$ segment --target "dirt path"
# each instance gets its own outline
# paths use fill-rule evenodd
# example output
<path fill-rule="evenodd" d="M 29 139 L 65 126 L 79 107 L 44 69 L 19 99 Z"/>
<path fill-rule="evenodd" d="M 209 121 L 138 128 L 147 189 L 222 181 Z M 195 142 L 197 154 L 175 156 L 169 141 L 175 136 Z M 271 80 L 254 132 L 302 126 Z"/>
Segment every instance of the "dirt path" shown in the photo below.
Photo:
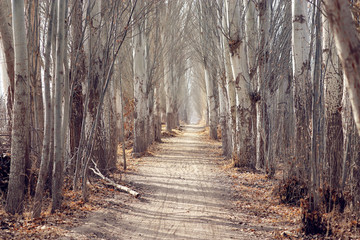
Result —
<path fill-rule="evenodd" d="M 146 160 L 142 163 L 138 173 L 129 178 L 138 185 L 147 190 L 144 196 L 145 202 L 135 204 L 129 207 L 128 212 L 122 216 L 123 231 L 121 233 L 122 239 L 227 239 L 236 238 L 236 234 L 232 230 L 236 227 L 231 219 L 229 184 L 224 177 L 219 177 L 219 172 L 214 160 L 215 156 L 210 153 L 214 146 L 202 142 L 197 132 L 202 128 L 193 126 L 187 126 L 184 134 L 178 137 L 169 139 L 166 143 L 162 144 L 162 150 L 158 155 Z"/>
<path fill-rule="evenodd" d="M 118 199 L 107 199 L 109 206 L 105 211 L 92 213 L 83 225 L 74 229 L 62 239 L 184 239 L 198 240 L 203 239 L 271 239 L 272 228 L 267 229 L 262 226 L 250 226 L 247 222 L 248 216 L 244 213 L 235 211 L 231 179 L 218 167 L 217 162 L 220 158 L 216 150 L 220 145 L 204 141 L 204 137 L 198 133 L 204 128 L 197 126 L 187 126 L 184 133 L 177 137 L 165 139 L 154 156 L 145 157 L 139 161 L 137 171 L 126 175 L 124 181 L 132 184 L 135 189 L 139 189 L 143 194 L 140 200 L 128 198 L 125 202 Z"/>

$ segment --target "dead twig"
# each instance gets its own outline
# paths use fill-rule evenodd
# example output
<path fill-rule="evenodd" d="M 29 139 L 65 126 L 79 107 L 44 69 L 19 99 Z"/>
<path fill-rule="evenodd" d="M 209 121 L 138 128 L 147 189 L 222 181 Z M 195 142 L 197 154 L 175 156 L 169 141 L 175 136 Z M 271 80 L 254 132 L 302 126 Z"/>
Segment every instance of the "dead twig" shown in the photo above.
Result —
<path fill-rule="evenodd" d="M 140 193 L 137 192 L 127 187 L 116 183 L 112 180 L 103 175 L 97 167 L 95 163 L 94 168 L 90 168 L 93 172 L 95 174 L 100 177 L 104 180 L 106 181 L 106 185 L 112 186 L 121 191 L 127 192 L 128 193 L 132 195 L 136 198 L 140 197 Z"/>

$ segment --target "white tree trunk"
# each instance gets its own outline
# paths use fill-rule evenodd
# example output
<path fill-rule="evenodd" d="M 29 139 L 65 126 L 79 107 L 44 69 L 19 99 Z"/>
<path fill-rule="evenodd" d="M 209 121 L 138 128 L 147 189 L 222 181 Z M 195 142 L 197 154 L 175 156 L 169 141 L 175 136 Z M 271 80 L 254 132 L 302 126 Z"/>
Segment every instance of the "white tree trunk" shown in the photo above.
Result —
<path fill-rule="evenodd" d="M 348 85 L 349 94 L 356 126 L 359 133 L 360 133 L 360 67 L 360 54 L 359 50 L 360 42 L 358 38 L 358 34 L 354 24 L 350 10 L 348 1 L 344 0 L 326 0 L 324 1 L 329 21 L 334 35 L 337 51 L 341 61 Z"/>
<path fill-rule="evenodd" d="M 310 132 L 309 127 L 310 121 L 311 101 L 311 97 L 309 94 L 309 89 L 311 85 L 310 80 L 310 65 L 309 54 L 310 50 L 309 45 L 310 33 L 307 24 L 307 12 L 306 14 L 307 5 L 307 1 L 292 0 L 292 51 L 293 73 L 294 97 L 295 125 L 295 148 L 296 166 L 297 164 L 296 170 L 299 177 L 308 177 L 310 172 L 308 163 L 310 150 Z"/>
<path fill-rule="evenodd" d="M 145 26 L 144 19 L 137 19 L 133 29 L 133 51 L 134 83 L 135 114 L 134 119 L 134 145 L 133 152 L 137 154 L 145 151 L 147 147 L 147 139 L 144 138 L 145 133 L 145 129 L 147 109 L 147 100 L 146 87 L 148 79 L 147 72 L 146 60 L 147 56 L 146 49 L 146 43 Z M 134 16 L 139 16 L 141 10 L 142 12 L 143 5 L 142 1 L 138 1 L 135 7 Z"/>
<path fill-rule="evenodd" d="M 326 145 L 325 158 L 330 164 L 331 178 L 329 183 L 333 189 L 338 190 L 340 186 L 341 166 L 343 154 L 343 137 L 342 118 L 340 109 L 342 109 L 343 81 L 339 74 L 340 66 L 336 52 L 335 44 L 332 32 L 330 28 L 329 21 L 323 16 L 322 44 L 323 50 L 323 62 L 324 76 L 325 94 L 326 128 Z"/>
<path fill-rule="evenodd" d="M 9 181 L 5 210 L 11 214 L 22 213 L 24 201 L 25 175 L 25 166 L 27 161 L 29 161 L 29 122 L 30 98 L 29 91 L 27 47 L 24 10 L 24 0 L 13 0 L 12 3 L 13 28 L 15 52 L 15 84 L 14 99 L 12 129 L 11 156 L 11 161 Z"/>
<path fill-rule="evenodd" d="M 226 88 L 228 99 L 228 115 L 230 119 L 228 124 L 230 129 L 231 137 L 231 153 L 234 157 L 236 154 L 236 103 L 235 86 L 235 82 L 233 77 L 234 75 L 232 71 L 230 58 L 230 54 L 229 45 L 225 35 L 221 34 L 222 38 L 224 55 L 224 62 L 226 77 Z M 227 31 L 228 29 L 228 21 L 227 17 L 228 17 L 227 1 L 224 1 L 222 12 L 222 28 Z"/>
<path fill-rule="evenodd" d="M 256 18 L 258 14 L 255 5 L 254 1 L 244 1 L 243 3 L 246 10 L 245 22 L 246 40 L 246 45 L 248 62 L 250 79 L 250 85 L 251 105 L 251 117 L 252 121 L 251 128 L 253 150 L 252 150 L 255 155 L 251 160 L 254 161 L 250 165 L 254 167 L 256 166 L 257 155 L 256 155 L 258 147 L 257 146 L 257 139 L 256 134 L 258 133 L 257 128 L 257 103 L 259 100 L 258 86 L 257 67 L 258 38 L 257 25 L 257 18 Z"/>
<path fill-rule="evenodd" d="M 37 218 L 40 217 L 41 210 L 42 206 L 42 201 L 44 189 L 45 184 L 48 171 L 49 163 L 50 142 L 51 134 L 52 118 L 50 88 L 50 83 L 51 77 L 50 70 L 50 66 L 51 58 L 50 60 L 51 46 L 51 37 L 53 29 L 52 26 L 53 26 L 54 14 L 56 2 L 51 2 L 51 10 L 49 20 L 45 52 L 44 87 L 44 108 L 45 106 L 44 136 L 42 150 L 40 168 L 34 199 L 33 218 Z"/>
<path fill-rule="evenodd" d="M 250 92 L 250 77 L 248 67 L 247 56 L 245 47 L 245 40 L 240 22 L 241 5 L 240 1 L 229 1 L 229 6 L 228 10 L 232 17 L 231 19 L 227 18 L 230 29 L 230 37 L 229 42 L 231 58 L 230 57 L 232 70 L 234 75 L 236 91 L 237 119 L 237 134 L 236 138 L 237 142 L 237 157 L 235 162 L 235 166 L 251 166 L 255 157 L 253 142 L 252 129 L 251 107 Z"/>

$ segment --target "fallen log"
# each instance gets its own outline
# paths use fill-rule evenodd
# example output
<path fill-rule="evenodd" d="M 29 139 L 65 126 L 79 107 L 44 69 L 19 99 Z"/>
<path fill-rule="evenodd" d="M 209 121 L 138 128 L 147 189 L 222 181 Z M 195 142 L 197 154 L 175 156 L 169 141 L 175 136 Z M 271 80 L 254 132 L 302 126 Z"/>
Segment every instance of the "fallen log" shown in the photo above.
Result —
<path fill-rule="evenodd" d="M 112 180 L 103 175 L 97 167 L 95 165 L 95 168 L 90 168 L 96 175 L 100 177 L 107 182 L 105 184 L 109 186 L 112 186 L 121 191 L 127 192 L 128 193 L 132 195 L 136 198 L 140 197 L 140 193 L 137 192 L 127 187 L 116 183 Z"/>

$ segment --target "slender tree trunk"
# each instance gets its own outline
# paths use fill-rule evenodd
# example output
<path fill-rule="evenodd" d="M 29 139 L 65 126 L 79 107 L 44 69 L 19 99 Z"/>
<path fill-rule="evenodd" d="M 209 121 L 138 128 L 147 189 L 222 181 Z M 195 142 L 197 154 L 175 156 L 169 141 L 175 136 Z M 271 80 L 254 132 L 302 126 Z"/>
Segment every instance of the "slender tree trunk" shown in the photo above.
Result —
<path fill-rule="evenodd" d="M 28 1 L 28 16 L 29 28 L 27 32 L 28 36 L 28 44 L 29 64 L 29 76 L 31 84 L 30 92 L 31 100 L 31 124 L 32 128 L 31 135 L 31 145 L 32 151 L 36 156 L 41 154 L 41 148 L 43 140 L 44 124 L 44 108 L 43 103 L 41 78 L 40 45 L 40 33 L 39 4 L 37 0 Z M 32 163 L 39 167 L 41 161 L 37 161 Z"/>
<path fill-rule="evenodd" d="M 260 96 L 258 92 L 257 62 L 256 54 L 258 45 L 257 30 L 257 23 L 256 19 L 257 13 L 254 1 L 244 1 L 243 3 L 246 10 L 245 23 L 246 38 L 246 42 L 248 61 L 250 80 L 250 88 L 251 110 L 251 118 L 252 120 L 251 127 L 252 141 L 253 139 L 252 145 L 254 149 L 253 152 L 256 155 L 251 159 L 255 162 L 249 163 L 254 167 L 256 166 L 256 162 L 257 156 L 256 157 L 257 150 L 256 152 L 257 146 L 257 139 L 256 134 L 258 133 L 257 128 L 257 103 L 260 99 Z"/>
<path fill-rule="evenodd" d="M 164 87 L 166 95 L 166 129 L 167 131 L 171 131 L 175 126 L 175 115 L 173 111 L 174 111 L 174 97 L 172 92 L 173 84 L 172 80 L 173 78 L 173 69 L 170 62 L 169 56 L 165 56 L 165 63 L 164 83 Z"/>
<path fill-rule="evenodd" d="M 225 35 L 222 35 L 224 47 L 223 46 L 224 54 L 224 64 L 226 72 L 226 88 L 228 99 L 229 110 L 228 114 L 230 118 L 229 125 L 231 136 L 231 153 L 233 157 L 235 157 L 236 149 L 236 101 L 235 86 L 235 82 L 233 76 L 234 76 L 232 71 L 230 59 L 230 52 L 229 45 L 226 39 Z M 222 25 L 224 29 L 227 21 L 226 16 L 223 16 Z M 224 12 L 227 12 L 226 5 L 224 7 Z"/>
<path fill-rule="evenodd" d="M 334 39 L 328 22 L 324 16 L 323 27 L 323 63 L 325 83 L 325 99 L 326 121 L 326 147 L 325 158 L 330 164 L 329 174 L 330 178 L 330 186 L 334 189 L 339 191 L 341 174 L 341 160 L 343 156 L 343 134 L 341 110 L 342 108 L 343 82 L 338 72 L 340 68 L 336 52 Z"/>
<path fill-rule="evenodd" d="M 14 46 L 13 39 L 12 22 L 10 13 L 11 11 L 11 6 L 10 1 L 6 0 L 2 0 L 4 1 L 0 1 L 0 29 L 2 45 L 3 45 L 5 55 L 6 69 L 9 83 L 7 85 L 7 89 L 4 89 L 5 94 L 7 94 L 7 105 L 8 125 L 9 123 L 8 130 L 11 135 L 12 117 L 12 111 L 14 99 L 14 83 L 15 79 L 14 68 Z"/>
<path fill-rule="evenodd" d="M 348 1 L 344 0 L 326 0 L 324 1 L 330 25 L 333 33 L 338 54 L 340 58 L 347 81 L 349 89 L 349 94 L 355 121 L 358 132 L 360 133 L 360 82 L 359 78 L 360 74 L 360 51 L 356 50 L 359 48 L 360 44 L 357 31 L 353 22 L 352 15 L 350 11 Z"/>
<path fill-rule="evenodd" d="M 52 212 L 61 208 L 62 200 L 63 171 L 64 166 L 63 157 L 63 146 L 62 131 L 61 100 L 61 83 L 63 82 L 64 78 L 63 59 L 64 61 L 64 34 L 65 16 L 65 12 L 66 2 L 58 0 L 58 22 L 57 27 L 56 62 L 55 84 L 55 88 L 54 115 L 54 163 L 52 183 Z"/>
<path fill-rule="evenodd" d="M 204 69 L 206 88 L 208 106 L 209 118 L 210 134 L 210 138 L 216 140 L 217 138 L 217 110 L 215 101 L 214 90 L 214 81 L 213 79 L 214 77 L 209 70 L 209 68 L 208 64 L 205 59 L 204 65 Z"/>
<path fill-rule="evenodd" d="M 253 164 L 255 156 L 256 156 L 254 146 L 252 145 L 253 141 L 252 130 L 251 106 L 250 91 L 250 75 L 249 75 L 247 58 L 245 46 L 245 40 L 242 28 L 240 24 L 241 7 L 240 2 L 234 2 L 230 1 L 228 12 L 234 15 L 228 25 L 230 26 L 230 38 L 228 42 L 230 47 L 231 63 L 235 81 L 237 113 L 237 157 L 235 163 L 235 167 L 243 166 L 254 167 Z M 229 17 L 227 21 L 230 21 Z"/>
<path fill-rule="evenodd" d="M 160 83 L 155 87 L 154 94 L 155 95 L 154 108 L 155 134 L 154 138 L 156 142 L 161 142 L 161 126 L 162 128 L 161 121 L 161 95 L 162 79 L 159 79 Z"/>
<path fill-rule="evenodd" d="M 307 15 L 306 11 L 308 2 L 304 1 L 292 0 L 292 49 L 293 71 L 295 122 L 295 160 L 294 164 L 296 164 L 297 177 L 308 180 L 310 171 L 309 167 L 310 139 L 310 131 L 309 131 L 311 103 L 310 90 L 311 85 L 310 80 L 310 69 L 309 50 L 310 52 L 309 43 L 309 30 L 307 24 Z"/>
<path fill-rule="evenodd" d="M 145 151 L 147 147 L 147 140 L 144 136 L 146 129 L 145 130 L 147 107 L 147 96 L 146 89 L 148 78 L 147 74 L 146 61 L 147 57 L 146 48 L 146 44 L 145 25 L 144 18 L 136 21 L 133 32 L 133 41 L 134 50 L 133 48 L 134 82 L 135 113 L 134 120 L 134 145 L 133 152 L 137 154 Z M 134 15 L 138 16 L 144 5 L 141 1 L 136 3 Z"/>
<path fill-rule="evenodd" d="M 51 120 L 51 107 L 50 84 L 51 76 L 50 71 L 50 67 L 51 61 L 50 57 L 51 47 L 51 37 L 53 29 L 52 28 L 53 24 L 52 24 L 55 8 L 56 1 L 51 2 L 51 7 L 48 26 L 47 31 L 47 39 L 45 51 L 45 57 L 44 92 L 45 96 L 44 98 L 45 114 L 45 118 L 44 137 L 43 142 L 40 169 L 36 189 L 34 200 L 33 214 L 33 218 L 37 218 L 40 217 L 42 205 L 42 201 L 45 183 L 48 172 L 49 162 L 50 142 L 52 121 Z"/>
<path fill-rule="evenodd" d="M 257 105 L 257 114 L 259 118 L 257 122 L 257 130 L 256 169 L 262 169 L 265 167 L 266 149 L 267 141 L 269 133 L 267 123 L 269 121 L 267 111 L 267 99 L 266 78 L 266 67 L 268 62 L 269 54 L 269 40 L 270 18 L 270 8 L 271 0 L 260 0 L 258 7 L 258 16 L 259 42 L 258 72 L 258 84 L 260 89 L 259 93 L 261 98 Z"/>
<path fill-rule="evenodd" d="M 81 128 L 84 108 L 83 105 L 84 101 L 83 98 L 82 85 L 84 84 L 86 75 L 85 73 L 86 69 L 85 64 L 85 57 L 82 40 L 83 38 L 82 15 L 83 15 L 82 6 L 82 0 L 72 0 L 72 4 L 74 8 L 74 12 L 72 18 L 73 21 L 71 25 L 72 35 L 73 40 L 71 60 L 71 67 L 72 65 L 70 82 L 73 86 L 72 103 L 70 118 L 70 149 L 73 156 L 79 147 L 81 132 Z M 75 165 L 74 163 L 71 165 Z"/>
<path fill-rule="evenodd" d="M 223 155 L 227 157 L 231 157 L 231 152 L 229 146 L 231 146 L 231 139 L 228 133 L 229 133 L 228 128 L 229 123 L 227 118 L 228 114 L 228 108 L 227 103 L 228 103 L 227 99 L 226 90 L 226 80 L 225 73 L 223 73 L 219 82 L 218 81 L 219 87 L 218 85 L 219 92 L 220 112 L 220 121 L 219 121 L 221 129 L 221 133 L 222 145 Z"/>
<path fill-rule="evenodd" d="M 313 125 L 312 134 L 311 161 L 311 183 L 310 190 L 311 192 L 310 197 L 312 205 L 312 210 L 318 210 L 320 201 L 319 191 L 320 183 L 320 173 L 319 169 L 320 164 L 320 160 L 324 158 L 323 154 L 324 142 L 324 126 L 323 122 L 324 116 L 324 90 L 323 86 L 324 86 L 323 80 L 321 72 L 322 71 L 321 62 L 321 25 L 320 0 L 314 4 L 313 9 L 314 10 L 313 17 L 314 24 L 313 29 L 313 35 L 315 39 L 314 48 L 315 46 L 314 57 L 314 64 L 312 74 L 313 83 L 312 118 L 312 127 Z"/>
<path fill-rule="evenodd" d="M 24 205 L 25 168 L 25 164 L 29 159 L 29 111 L 30 107 L 29 102 L 29 88 L 27 56 L 27 48 L 24 11 L 24 0 L 13 0 L 12 3 L 13 28 L 15 52 L 15 89 L 14 96 L 13 119 L 12 125 L 11 160 L 10 172 L 8 190 L 5 209 L 9 214 L 22 213 Z"/>

